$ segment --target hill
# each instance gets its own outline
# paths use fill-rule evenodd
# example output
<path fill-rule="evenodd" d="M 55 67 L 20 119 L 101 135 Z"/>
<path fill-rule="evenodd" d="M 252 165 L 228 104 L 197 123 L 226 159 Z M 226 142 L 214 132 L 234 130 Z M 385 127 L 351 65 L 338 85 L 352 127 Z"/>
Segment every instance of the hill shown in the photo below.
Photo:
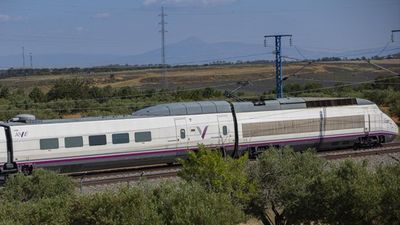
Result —
<path fill-rule="evenodd" d="M 274 46 L 272 42 L 265 49 L 261 39 L 260 43 L 252 44 L 237 42 L 230 42 L 208 43 L 194 37 L 189 38 L 175 43 L 167 44 L 166 49 L 167 63 L 172 65 L 183 64 L 200 64 L 218 61 L 237 62 L 235 61 L 274 60 Z M 67 67 L 83 67 L 100 66 L 112 64 L 129 65 L 159 64 L 161 60 L 161 52 L 159 47 L 155 49 L 141 54 L 111 55 L 113 54 L 68 54 L 64 53 L 50 54 L 40 54 L 34 55 L 33 63 L 35 68 L 50 67 L 54 68 Z M 286 60 L 301 59 L 317 59 L 325 57 L 337 57 L 358 58 L 363 56 L 369 58 L 381 53 L 381 55 L 395 54 L 400 52 L 400 47 L 393 46 L 386 49 L 383 53 L 381 48 L 373 48 L 361 50 L 345 50 L 341 51 L 325 50 L 308 50 L 286 44 L 282 48 L 282 55 L 287 56 Z M 21 55 L 10 55 L 8 56 L 0 56 L 0 68 L 21 67 Z"/>

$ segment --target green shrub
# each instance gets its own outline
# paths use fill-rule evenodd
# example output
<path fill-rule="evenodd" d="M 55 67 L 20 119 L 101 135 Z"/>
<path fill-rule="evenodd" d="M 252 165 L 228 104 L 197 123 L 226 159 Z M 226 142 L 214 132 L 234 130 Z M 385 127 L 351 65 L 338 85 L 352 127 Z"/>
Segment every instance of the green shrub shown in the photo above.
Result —
<path fill-rule="evenodd" d="M 6 201 L 19 201 L 23 202 L 33 200 L 38 200 L 44 198 L 50 198 L 58 196 L 68 195 L 72 195 L 74 191 L 74 186 L 73 181 L 69 177 L 61 175 L 45 170 L 40 170 L 40 169 L 33 172 L 32 176 L 26 176 L 20 173 L 9 177 L 3 189 L 0 190 L 0 198 Z"/>
<path fill-rule="evenodd" d="M 73 204 L 73 209 L 71 213 L 71 225 L 132 225 L 163 224 L 163 221 L 157 211 L 157 207 L 156 202 L 152 201 L 152 193 L 147 188 L 139 187 L 134 187 L 134 188 L 122 190 L 119 192 L 107 192 L 95 194 L 93 195 L 83 196 L 75 200 Z"/>
<path fill-rule="evenodd" d="M 256 191 L 255 183 L 250 180 L 248 170 L 248 157 L 242 157 L 238 159 L 234 159 L 228 156 L 229 157 L 224 158 L 219 151 L 207 148 L 201 145 L 200 144 L 198 152 L 190 152 L 187 160 L 181 160 L 182 165 L 182 169 L 179 173 L 180 177 L 189 182 L 197 182 L 208 190 L 218 193 L 226 193 L 231 196 L 233 201 L 242 205 L 242 207 L 248 207 L 249 203 L 254 196 Z"/>
<path fill-rule="evenodd" d="M 47 198 L 43 199 L 33 202 L 19 202 L 15 201 L 13 202 L 2 202 L 0 209 L 0 224 L 9 224 L 32 225 L 69 225 L 70 205 L 70 199 L 66 197 L 54 197 L 52 198 Z"/>
<path fill-rule="evenodd" d="M 155 194 L 155 200 L 157 204 L 159 212 L 162 216 L 166 225 L 185 225 L 189 224 L 194 225 L 208 225 L 212 224 L 225 225 L 235 225 L 245 221 L 245 215 L 237 206 L 232 203 L 230 197 L 224 193 L 216 193 L 208 191 L 208 190 L 196 183 L 180 183 L 176 184 L 168 183 L 164 183 L 154 190 Z"/>
<path fill-rule="evenodd" d="M 379 186 L 379 190 L 382 192 L 380 201 L 379 206 L 382 211 L 380 215 L 380 220 L 381 224 L 387 224 L 385 225 L 395 224 L 400 221 L 400 163 L 398 161 L 395 165 L 381 166 L 377 169 L 377 174 Z"/>

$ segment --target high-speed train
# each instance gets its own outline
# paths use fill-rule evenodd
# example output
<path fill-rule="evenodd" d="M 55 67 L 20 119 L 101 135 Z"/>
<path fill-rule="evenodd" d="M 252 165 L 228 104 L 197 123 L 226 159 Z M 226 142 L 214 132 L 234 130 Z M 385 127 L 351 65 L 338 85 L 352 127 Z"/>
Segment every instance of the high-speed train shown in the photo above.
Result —
<path fill-rule="evenodd" d="M 239 155 L 248 151 L 250 156 L 254 156 L 268 148 L 289 145 L 296 149 L 314 148 L 320 150 L 353 147 L 373 146 L 393 141 L 398 132 L 398 126 L 373 103 L 367 100 L 355 98 L 347 99 L 327 99 L 283 98 L 254 103 L 250 102 L 204 101 L 163 104 L 142 109 L 129 116 L 49 120 L 37 120 L 31 115 L 22 115 L 0 124 L 0 160 L 1 168 L 0 175 L 22 171 L 30 171 L 35 168 L 46 168 L 66 172 L 85 171 L 90 170 L 163 163 L 173 163 L 177 157 L 184 157 L 188 151 L 197 149 L 199 144 L 217 148 L 227 154 Z"/>

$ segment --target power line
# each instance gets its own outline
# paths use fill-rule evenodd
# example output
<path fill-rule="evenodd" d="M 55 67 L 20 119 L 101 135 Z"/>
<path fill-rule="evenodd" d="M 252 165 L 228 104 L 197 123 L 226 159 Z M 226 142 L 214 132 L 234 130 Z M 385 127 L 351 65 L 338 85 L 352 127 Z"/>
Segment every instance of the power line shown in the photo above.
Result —
<path fill-rule="evenodd" d="M 305 54 L 301 54 L 303 53 L 298 49 L 296 45 L 293 45 L 293 46 L 299 55 L 303 57 L 305 61 L 306 59 L 308 62 L 308 58 L 303 55 Z"/>
<path fill-rule="evenodd" d="M 33 59 L 32 52 L 29 53 L 30 61 L 30 68 L 33 69 Z"/>
<path fill-rule="evenodd" d="M 261 56 L 273 54 L 274 53 L 270 52 L 268 53 L 257 53 L 253 54 L 239 55 L 227 57 L 216 58 L 210 59 L 198 60 L 192 61 L 180 62 L 172 65 L 185 65 L 189 64 L 200 63 L 213 62 L 226 60 L 233 59 L 244 58 L 257 56 Z"/>
<path fill-rule="evenodd" d="M 390 43 L 391 42 L 387 42 L 387 44 L 383 47 L 381 51 L 378 52 L 380 53 L 377 53 L 377 56 L 379 56 L 386 50 Z"/>
<path fill-rule="evenodd" d="M 25 68 L 25 50 L 23 45 L 22 48 L 22 68 Z"/>
<path fill-rule="evenodd" d="M 304 91 L 299 91 L 287 92 L 291 94 L 298 93 L 307 92 L 311 90 L 311 91 L 320 90 L 324 90 L 337 88 L 342 87 L 346 87 L 355 85 L 360 84 L 370 83 L 382 80 L 386 80 L 386 79 L 398 77 L 399 76 L 391 76 L 387 77 L 378 79 L 363 81 L 346 84 L 331 86 L 319 88 L 311 89 Z"/>
<path fill-rule="evenodd" d="M 160 13 L 161 20 L 160 25 L 161 23 L 161 57 L 162 69 L 163 85 L 164 89 L 167 89 L 168 87 L 166 75 L 166 69 L 165 50 L 165 33 L 167 32 L 165 29 L 166 21 L 165 23 L 165 18 L 166 14 L 164 14 L 164 8 L 162 5 L 161 10 L 161 15 Z"/>
<path fill-rule="evenodd" d="M 384 67 L 374 63 L 369 60 L 365 60 L 365 61 L 374 66 L 378 68 L 386 71 L 398 76 L 400 76 L 400 73 L 396 72 Z"/>

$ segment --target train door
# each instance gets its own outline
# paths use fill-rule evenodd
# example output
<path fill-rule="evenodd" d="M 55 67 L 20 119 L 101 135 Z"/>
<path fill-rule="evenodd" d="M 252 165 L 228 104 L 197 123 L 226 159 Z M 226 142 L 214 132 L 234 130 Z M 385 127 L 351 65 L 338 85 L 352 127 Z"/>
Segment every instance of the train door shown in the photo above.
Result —
<path fill-rule="evenodd" d="M 370 132 L 376 131 L 379 127 L 376 126 L 381 123 L 380 118 L 377 114 L 373 109 L 368 109 L 369 128 L 369 132 Z"/>
<path fill-rule="evenodd" d="M 315 147 L 317 148 L 315 149 L 319 149 L 321 148 L 323 144 L 324 138 L 326 131 L 327 112 L 327 111 L 326 107 L 323 107 L 320 112 L 319 118 L 320 116 L 319 133 L 319 140 Z"/>
<path fill-rule="evenodd" d="M 222 147 L 230 143 L 230 136 L 231 138 L 230 132 L 231 128 L 229 127 L 230 123 L 229 118 L 227 115 L 219 115 L 217 116 L 218 124 L 219 138 L 219 142 L 218 144 Z"/>
<path fill-rule="evenodd" d="M 188 146 L 188 138 L 187 123 L 186 118 L 175 118 L 174 120 L 175 124 L 176 140 L 176 148 L 178 149 L 187 148 Z"/>
<path fill-rule="evenodd" d="M 364 131 L 366 136 L 368 136 L 371 128 L 371 116 L 367 111 L 365 114 L 365 122 Z"/>

